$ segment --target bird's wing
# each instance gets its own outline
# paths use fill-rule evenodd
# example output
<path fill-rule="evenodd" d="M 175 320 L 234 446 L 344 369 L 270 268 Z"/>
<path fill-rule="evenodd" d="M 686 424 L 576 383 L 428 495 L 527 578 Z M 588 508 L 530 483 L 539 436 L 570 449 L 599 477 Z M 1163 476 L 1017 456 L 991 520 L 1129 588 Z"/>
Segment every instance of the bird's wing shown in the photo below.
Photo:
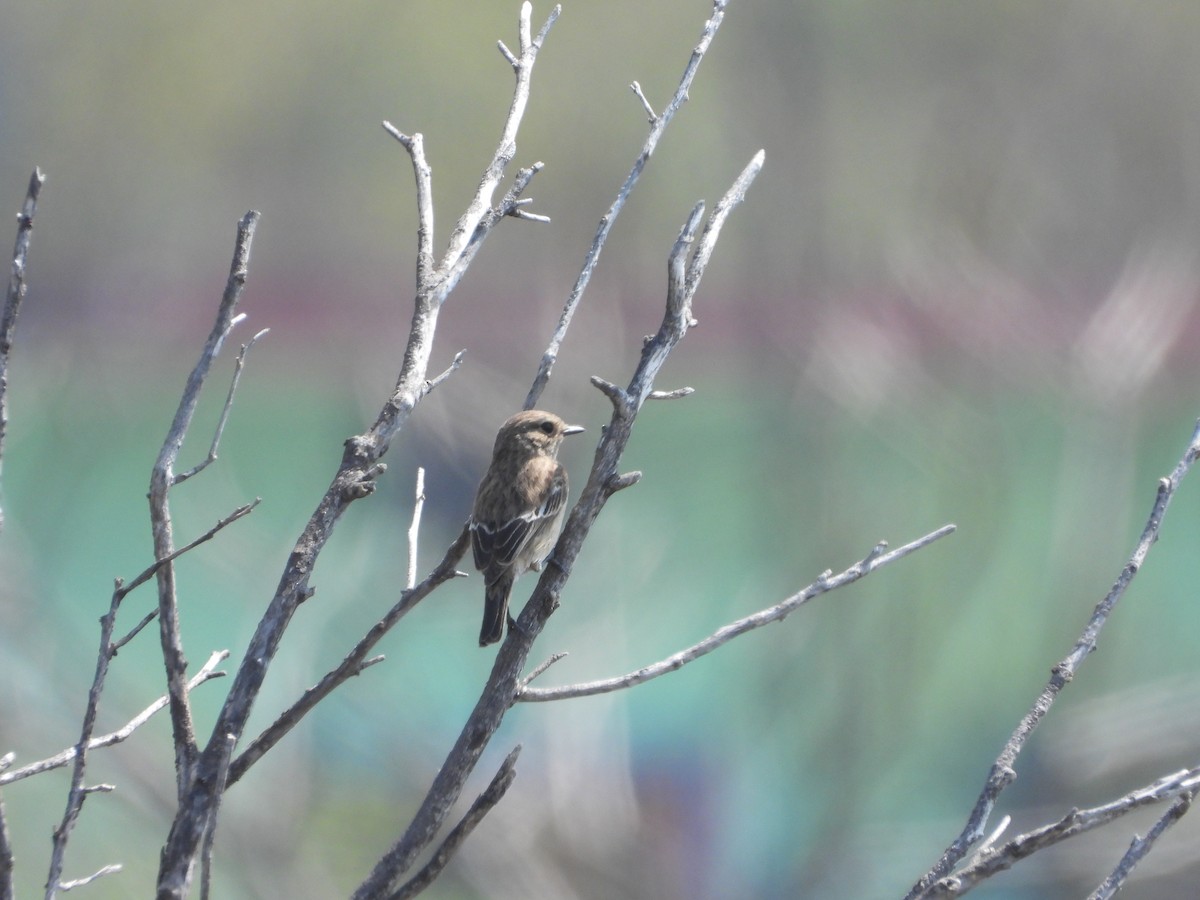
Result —
<path fill-rule="evenodd" d="M 550 486 L 538 507 L 504 522 L 471 521 L 472 546 L 476 568 L 485 572 L 491 567 L 507 567 L 511 565 L 536 531 L 539 524 L 556 516 L 564 505 L 567 495 L 567 485 L 565 477 L 560 467 L 551 480 Z"/>

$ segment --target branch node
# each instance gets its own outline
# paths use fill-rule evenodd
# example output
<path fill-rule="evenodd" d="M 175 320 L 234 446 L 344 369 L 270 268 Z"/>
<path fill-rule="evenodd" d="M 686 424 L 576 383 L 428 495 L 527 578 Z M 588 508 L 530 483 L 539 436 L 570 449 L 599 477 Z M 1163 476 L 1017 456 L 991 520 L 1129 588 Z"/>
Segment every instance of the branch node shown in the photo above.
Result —
<path fill-rule="evenodd" d="M 610 477 L 606 483 L 606 491 L 610 496 L 621 490 L 623 490 L 636 484 L 641 480 L 643 473 L 635 470 L 627 473 Z"/>
<path fill-rule="evenodd" d="M 627 391 L 604 379 L 599 376 L 593 375 L 590 379 L 591 384 L 601 391 L 611 402 L 617 415 L 621 418 L 628 418 L 631 411 L 631 399 Z"/>
<path fill-rule="evenodd" d="M 418 133 L 411 136 L 402 132 L 386 119 L 381 124 L 384 129 L 408 150 L 411 152 L 414 140 L 421 137 Z"/>
<path fill-rule="evenodd" d="M 533 669 L 530 674 L 518 682 L 516 694 L 518 698 L 522 690 L 526 687 L 534 680 L 539 677 L 553 665 L 568 655 L 564 650 L 553 654 Z"/>
<path fill-rule="evenodd" d="M 865 568 L 870 568 L 874 562 L 884 555 L 888 548 L 888 544 L 886 540 L 881 540 L 876 544 L 862 561 Z"/>

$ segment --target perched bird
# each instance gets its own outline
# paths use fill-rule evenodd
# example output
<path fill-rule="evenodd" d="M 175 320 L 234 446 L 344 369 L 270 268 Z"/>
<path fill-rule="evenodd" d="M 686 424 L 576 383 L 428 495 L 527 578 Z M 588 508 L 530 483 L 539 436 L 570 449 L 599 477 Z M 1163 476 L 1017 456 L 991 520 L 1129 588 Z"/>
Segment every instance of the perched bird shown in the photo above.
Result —
<path fill-rule="evenodd" d="M 486 646 L 502 639 L 509 598 L 515 579 L 531 569 L 538 571 L 557 541 L 565 515 L 568 486 L 567 472 L 556 458 L 563 437 L 584 431 L 584 427 L 569 425 L 553 413 L 537 410 L 519 412 L 501 425 L 495 441 L 491 463 L 478 488 L 469 524 L 475 567 L 483 573 L 485 584 L 485 606 L 479 646 Z"/>

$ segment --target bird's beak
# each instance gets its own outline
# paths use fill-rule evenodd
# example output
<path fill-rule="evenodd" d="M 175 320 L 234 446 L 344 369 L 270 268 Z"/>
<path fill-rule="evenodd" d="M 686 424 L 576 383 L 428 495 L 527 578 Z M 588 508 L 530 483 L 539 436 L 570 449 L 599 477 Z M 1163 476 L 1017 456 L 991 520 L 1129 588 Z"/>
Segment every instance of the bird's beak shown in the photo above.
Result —
<path fill-rule="evenodd" d="M 583 426 L 573 425 L 566 425 L 563 430 L 563 436 L 570 435 L 584 432 L 586 430 Z"/>

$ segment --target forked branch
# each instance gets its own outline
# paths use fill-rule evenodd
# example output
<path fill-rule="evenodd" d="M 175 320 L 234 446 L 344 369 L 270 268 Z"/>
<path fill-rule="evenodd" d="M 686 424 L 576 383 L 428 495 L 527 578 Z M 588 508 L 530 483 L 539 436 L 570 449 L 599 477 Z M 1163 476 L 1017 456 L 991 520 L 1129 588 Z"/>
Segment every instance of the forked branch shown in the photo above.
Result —
<path fill-rule="evenodd" d="M 1157 540 L 1163 518 L 1176 491 L 1200 453 L 1200 422 L 1198 422 L 1186 450 L 1170 475 L 1160 479 L 1150 514 L 1132 554 L 1108 593 L 1097 605 L 1071 650 L 1052 670 L 1051 677 L 1029 710 L 1020 721 L 993 764 L 963 830 L 946 849 L 939 860 L 911 889 L 904 900 L 930 897 L 938 881 L 950 874 L 975 844 L 983 838 L 988 820 L 1000 795 L 1016 778 L 1016 760 L 1034 730 L 1049 711 L 1060 692 L 1073 679 L 1078 668 L 1096 648 L 1100 634 L 1115 607 L 1142 566 L 1151 548 Z"/>

